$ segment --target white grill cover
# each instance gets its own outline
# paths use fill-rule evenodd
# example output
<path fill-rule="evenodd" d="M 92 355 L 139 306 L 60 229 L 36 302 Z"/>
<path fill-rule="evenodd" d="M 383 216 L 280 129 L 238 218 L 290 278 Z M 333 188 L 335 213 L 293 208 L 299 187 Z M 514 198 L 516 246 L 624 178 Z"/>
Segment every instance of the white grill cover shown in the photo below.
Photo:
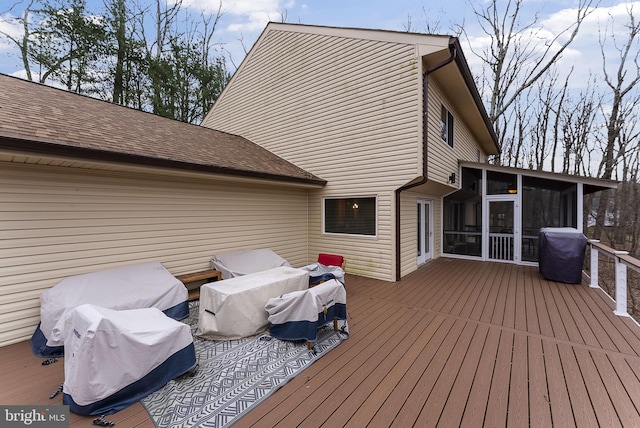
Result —
<path fill-rule="evenodd" d="M 185 286 L 158 262 L 151 262 L 142 264 L 117 268 L 65 278 L 56 285 L 41 295 L 41 322 L 40 329 L 47 339 L 47 347 L 63 346 L 64 322 L 64 313 L 82 304 L 93 304 L 116 310 L 147 308 L 157 308 L 163 312 L 180 304 L 187 305 L 187 312 L 184 316 L 188 316 L 188 292 Z"/>
<path fill-rule="evenodd" d="M 223 279 L 228 279 L 283 266 L 290 267 L 288 262 L 270 249 L 265 248 L 263 249 L 254 249 L 229 252 L 213 256 L 211 263 L 212 268 L 221 272 Z"/>
<path fill-rule="evenodd" d="M 199 317 L 197 335 L 212 340 L 228 340 L 251 336 L 263 331 L 268 324 L 265 306 L 270 298 L 294 291 L 308 288 L 308 272 L 290 267 L 279 267 L 265 271 L 202 285 L 200 291 Z"/>
<path fill-rule="evenodd" d="M 116 311 L 92 305 L 86 304 L 77 307 L 66 314 L 64 334 L 65 351 L 64 364 L 65 372 L 64 393 L 70 396 L 77 405 L 86 406 L 107 398 L 123 388 L 141 379 L 177 352 L 193 343 L 193 339 L 188 325 L 170 318 L 155 308 Z M 195 362 L 195 353 L 193 359 L 187 366 L 193 366 Z"/>

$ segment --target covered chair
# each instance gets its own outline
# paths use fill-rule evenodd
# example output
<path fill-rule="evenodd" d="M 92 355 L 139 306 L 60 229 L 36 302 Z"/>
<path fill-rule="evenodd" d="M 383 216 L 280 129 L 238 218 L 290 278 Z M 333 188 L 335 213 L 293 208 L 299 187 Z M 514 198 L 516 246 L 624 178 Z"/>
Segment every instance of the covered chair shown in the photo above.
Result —
<path fill-rule="evenodd" d="M 344 271 L 341 267 L 337 266 L 329 266 L 319 263 L 315 263 L 299 268 L 309 272 L 309 287 L 315 286 L 325 281 L 332 279 L 336 279 L 344 285 L 345 283 L 344 275 L 345 275 Z"/>
<path fill-rule="evenodd" d="M 218 270 L 222 275 L 222 279 L 228 279 L 280 267 L 290 267 L 289 262 L 270 249 L 266 248 L 261 249 L 251 249 L 235 251 L 218 254 L 212 257 L 211 262 L 212 269 Z"/>
<path fill-rule="evenodd" d="M 177 320 L 185 318 L 189 315 L 188 292 L 183 283 L 176 278 L 159 262 L 148 262 L 140 264 L 119 267 L 65 278 L 41 295 L 41 321 L 33 335 L 30 342 L 34 354 L 41 357 L 62 356 L 64 351 L 63 345 L 64 316 L 69 311 L 82 304 L 91 304 L 117 310 L 156 308 L 162 311 L 168 316 Z"/>
<path fill-rule="evenodd" d="M 317 330 L 325 324 L 333 322 L 334 330 L 338 330 L 337 320 L 346 320 L 346 292 L 344 286 L 334 278 L 307 290 L 292 292 L 276 298 L 270 298 L 265 307 L 268 314 L 270 336 L 284 340 L 306 340 L 309 348 L 312 348 L 317 339 Z"/>
<path fill-rule="evenodd" d="M 72 412 L 83 415 L 105 415 L 114 413 L 127 407 L 160 388 L 171 380 L 195 369 L 197 361 L 190 328 L 187 324 L 173 320 L 155 308 L 117 311 L 88 304 L 83 304 L 68 312 L 65 317 L 64 342 L 65 353 L 64 364 L 63 404 L 69 405 Z"/>

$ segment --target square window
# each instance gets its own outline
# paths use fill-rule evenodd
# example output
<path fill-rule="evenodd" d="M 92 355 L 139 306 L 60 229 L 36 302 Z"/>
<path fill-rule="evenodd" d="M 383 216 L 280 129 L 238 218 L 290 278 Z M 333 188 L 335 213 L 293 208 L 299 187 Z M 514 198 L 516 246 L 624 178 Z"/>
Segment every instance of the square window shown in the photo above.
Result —
<path fill-rule="evenodd" d="M 376 236 L 376 197 L 350 197 L 348 198 L 325 198 L 323 203 L 324 213 L 324 233 L 331 233 L 357 235 Z"/>

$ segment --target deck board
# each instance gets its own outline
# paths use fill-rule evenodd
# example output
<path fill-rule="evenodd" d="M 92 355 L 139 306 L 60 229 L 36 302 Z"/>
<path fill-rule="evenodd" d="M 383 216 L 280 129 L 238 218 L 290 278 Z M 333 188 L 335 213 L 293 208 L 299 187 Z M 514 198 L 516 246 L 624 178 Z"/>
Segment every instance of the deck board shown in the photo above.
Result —
<path fill-rule="evenodd" d="M 416 341 L 420 336 L 422 328 L 425 326 L 424 321 L 427 316 L 426 312 L 422 311 L 414 315 L 407 327 L 405 336 L 388 343 L 390 348 L 388 354 L 384 348 L 380 350 L 379 360 L 369 360 L 358 369 L 369 373 L 361 373 L 355 372 L 343 381 L 345 385 L 329 395 L 323 404 L 323 411 L 326 412 L 325 419 L 319 419 L 317 414 L 312 418 L 306 418 L 303 422 L 309 426 L 317 426 L 322 423 L 331 426 L 341 426 L 345 420 L 349 420 L 366 398 L 370 396 L 385 379 L 408 350 L 404 345 L 408 345 Z M 350 398 L 348 405 L 343 405 Z"/>
<path fill-rule="evenodd" d="M 459 353 L 461 360 L 451 367 L 451 371 L 450 378 L 441 378 L 441 388 L 443 393 L 448 393 L 447 400 L 443 407 L 442 412 L 437 420 L 455 425 L 459 425 L 464 414 L 467 406 L 471 389 L 480 361 L 482 353 L 490 327 L 486 325 L 477 325 L 475 329 L 467 350 Z M 427 426 L 436 421 L 429 409 L 424 409 L 417 421 L 417 426 Z M 439 392 L 437 389 L 433 392 L 436 396 Z M 455 369 L 459 364 L 459 370 Z M 450 383 L 454 386 L 449 387 Z"/>
<path fill-rule="evenodd" d="M 397 373 L 399 379 L 392 391 L 388 391 L 386 398 L 377 409 L 372 408 L 373 412 L 370 422 L 370 425 L 389 426 L 399 413 L 403 405 L 419 383 L 420 377 L 435 355 L 426 353 L 426 351 L 429 347 L 434 345 L 439 346 L 451 330 L 455 321 L 452 319 L 444 319 L 439 316 L 437 321 L 441 321 L 435 328 L 431 336 L 423 335 L 420 342 L 422 348 L 406 371 L 401 373 Z M 356 423 L 346 425 L 355 427 L 362 426 Z"/>
<path fill-rule="evenodd" d="M 338 421 L 343 423 L 347 421 L 346 426 L 361 427 L 368 425 L 376 413 L 387 400 L 394 400 L 400 405 L 402 402 L 396 390 L 403 375 L 407 373 L 416 361 L 424 358 L 423 352 L 427 344 L 438 330 L 444 321 L 444 317 L 433 314 L 422 319 L 420 323 L 416 326 L 420 333 L 416 339 L 412 341 L 409 348 L 400 357 L 395 365 L 377 385 L 374 385 L 374 389 L 360 399 L 359 407 L 355 411 L 348 419 L 338 419 L 332 415 L 331 421 Z M 341 407 L 356 407 L 349 401 L 345 401 Z"/>
<path fill-rule="evenodd" d="M 559 343 L 558 348 L 564 373 L 564 377 L 571 400 L 571 408 L 577 426 L 598 426 L 598 424 L 593 405 L 590 400 L 582 374 L 580 370 L 572 347 L 563 343 Z"/>
<path fill-rule="evenodd" d="M 542 340 L 542 346 L 544 354 L 544 358 L 548 396 L 551 413 L 552 425 L 548 426 L 571 427 L 577 426 L 573 414 L 569 393 L 565 379 L 566 374 L 563 369 L 557 344 L 553 341 L 549 340 Z"/>
<path fill-rule="evenodd" d="M 493 372 L 495 367 L 496 355 L 500 338 L 500 329 L 488 328 L 486 339 L 481 352 L 477 370 L 473 378 L 466 406 L 462 415 L 461 426 L 476 426 L 480 427 L 484 425 L 485 416 Z"/>
<path fill-rule="evenodd" d="M 355 397 L 360 396 L 354 392 L 363 380 L 369 378 L 378 379 L 378 384 L 388 370 L 384 362 L 390 363 L 394 351 L 398 350 L 405 338 L 392 332 L 393 324 L 392 324 L 388 335 L 384 335 L 371 342 L 362 344 L 366 347 L 375 347 L 378 351 L 373 355 L 365 355 L 360 352 L 360 357 L 336 362 L 341 366 L 334 373 L 334 375 L 321 385 L 310 385 L 326 391 L 304 399 L 311 402 L 307 403 L 323 411 L 308 414 L 304 407 L 298 407 L 279 422 L 282 426 L 292 426 L 302 420 L 306 426 L 320 426 L 353 393 Z M 410 331 L 410 324 L 416 321 L 415 311 L 407 310 L 405 314 L 397 318 L 396 323 L 403 325 L 405 331 Z"/>
<path fill-rule="evenodd" d="M 236 423 L 233 427 L 292 426 L 345 426 L 349 427 L 408 426 L 563 426 L 640 426 L 640 328 L 632 319 L 615 316 L 613 301 L 599 289 L 591 289 L 585 284 L 563 284 L 543 279 L 534 267 L 456 259 L 437 259 L 395 283 L 347 275 L 347 302 L 350 337 L 272 395 Z M 61 404 L 60 395 L 50 401 L 49 396 L 62 382 L 64 359 L 44 367 L 41 359 L 33 356 L 27 341 L 0 348 L 0 375 L 7 386 L 0 391 L 0 404 Z M 138 403 L 110 417 L 119 427 L 153 427 L 145 408 Z M 75 428 L 91 427 L 93 418 L 71 415 L 71 426 Z"/>
<path fill-rule="evenodd" d="M 519 334 L 515 334 L 514 337 L 511 368 L 511 376 L 509 388 L 509 399 L 507 425 L 512 426 L 527 426 L 529 423 L 528 382 L 529 379 L 528 374 L 529 370 L 528 366 L 527 349 L 527 336 Z"/>
<path fill-rule="evenodd" d="M 511 373 L 510 368 L 512 360 L 512 354 L 514 334 L 508 331 L 502 331 L 498 345 L 496 360 L 490 387 L 487 407 L 485 417 L 485 426 L 499 427 L 500 426 L 506 426 L 506 422 L 509 393 L 509 389 Z"/>
<path fill-rule="evenodd" d="M 597 388 L 599 383 L 602 388 L 600 394 L 609 396 L 611 401 L 616 403 L 614 408 L 610 409 L 615 413 L 617 418 L 622 426 L 631 426 L 637 422 L 639 414 L 631 398 L 623 388 L 623 384 L 614 380 L 618 377 L 607 355 L 600 353 L 594 352 L 589 354 L 593 361 L 587 361 L 594 373 L 599 373 L 600 382 L 595 378 L 594 382 Z"/>
<path fill-rule="evenodd" d="M 425 427 L 436 426 L 438 422 L 442 420 L 442 413 L 448 403 L 455 407 L 464 404 L 457 401 L 462 397 L 452 394 L 452 387 L 457 379 L 464 361 L 466 361 L 467 352 L 470 347 L 478 327 L 471 324 L 467 324 L 462 327 L 462 332 L 458 337 L 452 350 L 449 356 L 444 363 L 435 383 L 431 388 L 427 399 L 412 425 Z M 454 420 L 452 425 L 456 425 Z"/>
<path fill-rule="evenodd" d="M 579 349 L 575 349 L 576 358 L 588 393 L 590 397 L 600 426 L 613 427 L 618 427 L 622 425 L 612 404 L 611 397 L 607 392 L 602 379 L 599 374 L 588 351 Z M 618 406 L 620 403 L 616 403 Z"/>
<path fill-rule="evenodd" d="M 528 390 L 530 411 L 529 416 L 529 425 L 535 427 L 549 427 L 553 426 L 551 415 L 551 409 L 549 397 L 548 382 L 547 383 L 548 375 L 545 365 L 545 358 L 542 338 L 529 336 L 528 341 L 528 373 L 529 385 Z"/>

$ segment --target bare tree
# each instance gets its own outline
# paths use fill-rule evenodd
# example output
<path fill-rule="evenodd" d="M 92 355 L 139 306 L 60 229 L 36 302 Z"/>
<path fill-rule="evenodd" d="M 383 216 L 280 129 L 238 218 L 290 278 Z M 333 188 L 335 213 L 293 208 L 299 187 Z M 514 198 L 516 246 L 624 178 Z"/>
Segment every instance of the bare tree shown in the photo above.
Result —
<path fill-rule="evenodd" d="M 626 26 L 628 31 L 627 39 L 622 42 L 622 46 L 617 47 L 616 35 L 601 34 L 600 40 L 604 81 L 611 92 L 610 112 L 602 112 L 606 118 L 606 125 L 607 133 L 599 173 L 604 178 L 609 179 L 613 177 L 616 161 L 616 143 L 620 138 L 623 126 L 626 122 L 626 118 L 640 102 L 640 95 L 632 92 L 640 82 L 640 52 L 638 41 L 638 37 L 640 33 L 640 23 L 635 20 L 632 5 L 628 10 L 629 21 Z M 605 45 L 608 40 L 612 40 L 619 54 L 618 66 L 613 76 L 607 68 L 608 61 L 605 52 Z M 630 96 L 634 98 L 631 102 L 627 101 Z"/>
<path fill-rule="evenodd" d="M 541 29 L 537 28 L 538 20 L 537 14 L 528 22 L 522 22 L 522 7 L 525 0 L 508 0 L 505 7 L 497 0 L 493 0 L 485 7 L 471 5 L 484 33 L 490 40 L 490 45 L 481 51 L 470 45 L 470 49 L 482 62 L 486 69 L 480 81 L 480 86 L 486 89 L 482 93 L 489 94 L 489 116 L 502 143 L 508 132 L 508 126 L 505 120 L 505 113 L 517 101 L 524 91 L 531 87 L 548 72 L 551 67 L 559 60 L 567 47 L 573 42 L 584 20 L 592 10 L 592 0 L 580 0 L 573 23 L 549 40 L 544 40 L 541 35 Z M 471 39 L 462 27 L 467 40 Z"/>
<path fill-rule="evenodd" d="M 562 173 L 591 176 L 592 172 L 590 168 L 591 156 L 595 149 L 595 138 L 594 138 L 596 118 L 598 112 L 599 102 L 595 92 L 595 84 L 591 78 L 585 89 L 574 95 L 567 94 L 559 109 L 559 138 L 555 141 L 562 143 L 563 153 L 563 162 Z M 565 83 L 564 91 L 567 93 L 567 87 Z"/>
<path fill-rule="evenodd" d="M 633 118 L 640 103 L 640 93 L 638 89 L 640 82 L 640 52 L 639 45 L 640 25 L 635 19 L 632 5 L 627 9 L 628 20 L 625 26 L 627 31 L 626 38 L 619 44 L 614 34 L 601 33 L 600 40 L 604 81 L 610 92 L 610 104 L 603 105 L 601 109 L 606 125 L 606 135 L 603 141 L 603 154 L 598 173 L 602 178 L 611 179 L 617 174 L 622 174 L 621 180 L 628 179 L 630 172 L 626 168 L 619 172 L 617 167 L 625 158 L 630 145 L 634 143 L 637 151 L 637 132 L 629 131 L 629 127 L 635 125 Z M 620 206 L 614 198 L 612 208 L 610 202 L 611 192 L 602 192 L 597 211 L 595 238 L 600 239 L 609 215 L 615 222 L 620 216 Z M 605 46 L 608 42 L 613 44 L 619 56 L 615 73 L 610 73 L 608 66 L 612 61 L 607 58 Z M 611 208 L 613 212 L 607 212 Z"/>
<path fill-rule="evenodd" d="M 564 91 L 556 89 L 558 78 L 557 74 L 551 72 L 537 81 L 528 92 L 532 91 L 537 95 L 537 99 L 532 103 L 532 107 L 535 111 L 534 115 L 528 125 L 532 128 L 534 150 L 531 156 L 534 156 L 532 169 L 543 170 L 545 162 L 551 156 L 551 169 L 553 172 L 555 162 L 557 134 L 557 111 L 562 102 L 564 95 Z M 522 103 L 515 103 L 515 107 Z"/>

